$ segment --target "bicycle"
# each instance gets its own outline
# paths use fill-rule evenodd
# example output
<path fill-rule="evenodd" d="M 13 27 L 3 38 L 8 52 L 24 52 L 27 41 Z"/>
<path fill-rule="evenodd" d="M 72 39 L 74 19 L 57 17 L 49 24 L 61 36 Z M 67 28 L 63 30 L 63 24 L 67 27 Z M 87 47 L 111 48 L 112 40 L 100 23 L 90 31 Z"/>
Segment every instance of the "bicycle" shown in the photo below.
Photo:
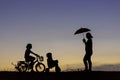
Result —
<path fill-rule="evenodd" d="M 40 56 L 38 55 L 36 56 L 36 59 L 34 60 L 33 65 L 31 66 L 31 62 L 26 62 L 26 61 L 19 61 L 17 62 L 17 65 L 14 65 L 13 62 L 12 65 L 14 65 L 16 70 L 17 69 L 19 72 L 31 72 L 31 70 L 34 70 L 35 69 L 36 72 L 44 72 L 46 68 L 45 65 L 41 62 L 44 61 L 43 56 Z M 32 66 L 33 66 L 33 67 Z"/>

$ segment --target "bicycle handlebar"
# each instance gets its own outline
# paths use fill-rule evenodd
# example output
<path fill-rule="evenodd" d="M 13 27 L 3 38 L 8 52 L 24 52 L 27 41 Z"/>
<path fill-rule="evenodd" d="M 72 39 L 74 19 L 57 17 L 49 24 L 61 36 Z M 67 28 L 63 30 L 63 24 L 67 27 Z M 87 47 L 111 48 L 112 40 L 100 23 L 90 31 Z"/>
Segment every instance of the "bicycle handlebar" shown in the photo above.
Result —
<path fill-rule="evenodd" d="M 44 61 L 44 60 L 43 56 L 38 56 L 40 55 L 36 54 L 37 59 L 40 61 Z"/>

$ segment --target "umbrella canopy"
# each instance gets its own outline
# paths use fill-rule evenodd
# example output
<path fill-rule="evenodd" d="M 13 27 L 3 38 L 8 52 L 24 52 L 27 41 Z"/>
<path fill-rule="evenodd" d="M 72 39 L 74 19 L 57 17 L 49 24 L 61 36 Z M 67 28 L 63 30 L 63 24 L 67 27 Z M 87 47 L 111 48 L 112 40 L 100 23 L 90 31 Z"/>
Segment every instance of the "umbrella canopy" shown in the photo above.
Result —
<path fill-rule="evenodd" d="M 86 32 L 91 31 L 90 29 L 86 28 L 81 28 L 77 30 L 74 34 L 74 35 Z"/>

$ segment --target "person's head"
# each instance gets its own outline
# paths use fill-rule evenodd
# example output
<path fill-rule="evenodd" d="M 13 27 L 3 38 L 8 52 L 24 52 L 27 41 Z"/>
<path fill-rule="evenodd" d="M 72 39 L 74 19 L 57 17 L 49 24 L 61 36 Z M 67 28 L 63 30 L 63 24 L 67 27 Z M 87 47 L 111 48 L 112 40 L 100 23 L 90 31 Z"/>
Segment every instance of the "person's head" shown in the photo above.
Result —
<path fill-rule="evenodd" d="M 92 33 L 87 33 L 86 36 L 87 39 L 90 39 L 94 37 L 90 34 Z"/>
<path fill-rule="evenodd" d="M 50 53 L 47 53 L 46 55 L 48 58 L 52 58 L 52 53 L 48 52 Z"/>
<path fill-rule="evenodd" d="M 28 49 L 32 49 L 32 44 L 28 43 L 30 44 L 27 44 L 26 48 Z"/>

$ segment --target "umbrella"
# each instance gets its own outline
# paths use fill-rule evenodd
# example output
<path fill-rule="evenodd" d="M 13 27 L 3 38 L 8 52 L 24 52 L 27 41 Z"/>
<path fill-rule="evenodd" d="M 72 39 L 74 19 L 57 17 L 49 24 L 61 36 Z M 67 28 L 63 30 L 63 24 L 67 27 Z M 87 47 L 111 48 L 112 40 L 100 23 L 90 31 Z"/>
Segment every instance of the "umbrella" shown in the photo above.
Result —
<path fill-rule="evenodd" d="M 86 32 L 91 31 L 90 29 L 86 28 L 81 28 L 77 30 L 74 34 L 74 35 Z"/>
<path fill-rule="evenodd" d="M 86 32 L 91 31 L 90 29 L 86 28 L 81 28 L 77 30 L 74 34 L 74 35 Z M 83 36 L 84 38 L 84 33 Z"/>

